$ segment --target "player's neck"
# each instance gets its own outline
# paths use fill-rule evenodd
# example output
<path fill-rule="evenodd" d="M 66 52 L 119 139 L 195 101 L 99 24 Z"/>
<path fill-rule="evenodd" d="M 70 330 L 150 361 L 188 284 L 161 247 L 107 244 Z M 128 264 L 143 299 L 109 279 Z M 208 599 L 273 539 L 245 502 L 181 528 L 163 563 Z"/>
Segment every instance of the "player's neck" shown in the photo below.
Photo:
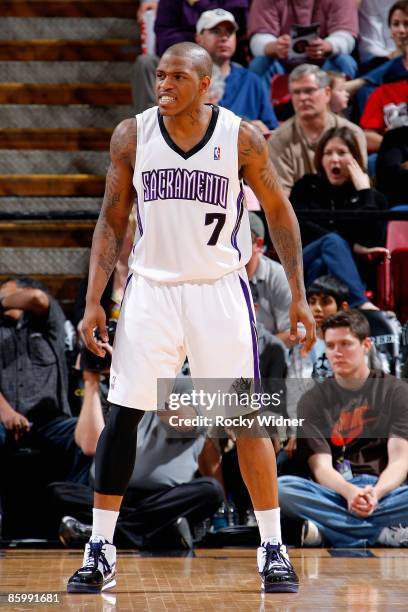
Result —
<path fill-rule="evenodd" d="M 189 109 L 177 115 L 171 116 L 166 116 L 163 118 L 165 127 L 173 140 L 175 139 L 186 138 L 190 139 L 196 137 L 203 137 L 212 117 L 212 106 L 202 104 L 195 108 Z"/>

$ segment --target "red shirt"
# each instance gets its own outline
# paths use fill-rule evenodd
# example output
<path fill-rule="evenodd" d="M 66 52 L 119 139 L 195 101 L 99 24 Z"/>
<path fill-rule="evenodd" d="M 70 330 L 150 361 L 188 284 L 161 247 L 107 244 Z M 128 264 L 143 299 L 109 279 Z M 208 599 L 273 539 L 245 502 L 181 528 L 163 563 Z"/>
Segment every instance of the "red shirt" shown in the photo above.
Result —
<path fill-rule="evenodd" d="M 379 86 L 370 96 L 365 107 L 363 114 L 360 121 L 360 126 L 366 130 L 372 129 L 384 132 L 387 126 L 385 122 L 384 107 L 390 104 L 399 105 L 404 103 L 408 104 L 408 80 L 403 80 Z"/>

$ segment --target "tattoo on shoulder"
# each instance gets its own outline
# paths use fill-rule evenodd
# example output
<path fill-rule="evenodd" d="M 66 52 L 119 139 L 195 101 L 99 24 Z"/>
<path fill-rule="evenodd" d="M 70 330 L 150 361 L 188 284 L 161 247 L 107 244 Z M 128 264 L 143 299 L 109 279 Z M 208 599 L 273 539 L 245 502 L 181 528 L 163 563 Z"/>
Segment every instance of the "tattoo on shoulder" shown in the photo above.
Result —
<path fill-rule="evenodd" d="M 260 178 L 263 183 L 268 189 L 275 190 L 279 184 L 278 176 L 275 168 L 272 162 L 269 157 L 268 157 L 260 170 Z"/>
<path fill-rule="evenodd" d="M 112 135 L 110 147 L 111 158 L 130 164 L 133 168 L 135 158 L 137 142 L 137 125 L 135 117 L 123 121 L 116 127 Z"/>
<path fill-rule="evenodd" d="M 239 130 L 238 139 L 238 148 L 239 154 L 243 160 L 251 158 L 255 155 L 259 155 L 264 151 L 266 146 L 264 138 L 258 128 L 242 120 Z"/>

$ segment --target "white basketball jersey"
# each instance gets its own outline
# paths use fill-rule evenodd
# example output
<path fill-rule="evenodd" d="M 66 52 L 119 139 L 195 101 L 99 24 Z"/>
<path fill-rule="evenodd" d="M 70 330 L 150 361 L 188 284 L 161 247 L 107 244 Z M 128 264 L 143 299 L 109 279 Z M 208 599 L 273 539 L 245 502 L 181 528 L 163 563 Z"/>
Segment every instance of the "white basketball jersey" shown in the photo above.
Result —
<path fill-rule="evenodd" d="M 238 135 L 240 118 L 228 110 L 220 107 L 213 107 L 212 117 L 204 138 L 186 154 L 173 142 L 166 129 L 158 108 L 154 107 L 137 116 L 137 153 L 133 181 L 137 196 L 136 213 L 140 237 L 134 247 L 130 262 L 131 269 L 144 277 L 160 282 L 174 282 L 217 279 L 244 266 L 250 258 L 252 250 L 248 216 L 238 169 Z"/>

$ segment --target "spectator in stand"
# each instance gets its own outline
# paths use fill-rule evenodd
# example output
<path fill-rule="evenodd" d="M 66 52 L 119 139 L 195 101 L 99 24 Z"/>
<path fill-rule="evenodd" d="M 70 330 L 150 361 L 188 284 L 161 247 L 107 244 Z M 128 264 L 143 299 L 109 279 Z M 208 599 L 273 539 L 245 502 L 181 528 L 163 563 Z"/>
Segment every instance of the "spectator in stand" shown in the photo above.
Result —
<path fill-rule="evenodd" d="M 318 546 L 324 539 L 334 547 L 360 547 L 382 545 L 395 547 L 408 546 L 408 519 L 407 515 L 408 491 L 406 484 L 408 465 L 408 384 L 391 376 L 368 368 L 366 358 L 371 345 L 369 324 L 363 314 L 357 310 L 333 314 L 322 325 L 327 355 L 335 376 L 317 385 L 301 398 L 298 408 L 299 418 L 305 419 L 302 430 L 298 437 L 298 452 L 301 458 L 308 463 L 313 480 L 294 476 L 282 476 L 279 480 L 279 494 L 282 511 L 288 517 L 304 520 L 301 545 Z"/>
<path fill-rule="evenodd" d="M 306 48 L 307 61 L 318 65 L 324 70 L 334 70 L 344 73 L 349 77 L 354 78 L 357 71 L 356 61 L 351 57 L 358 32 L 357 6 L 355 0 L 321 0 L 317 2 L 310 0 L 301 3 L 287 0 L 253 0 L 248 17 L 248 34 L 250 38 L 250 48 L 255 58 L 249 67 L 263 77 L 269 85 L 274 74 L 282 74 L 293 69 L 296 64 L 290 60 L 291 28 L 294 24 L 307 26 L 317 22 L 320 27 L 320 36 L 311 41 Z"/>
<path fill-rule="evenodd" d="M 387 208 L 387 203 L 383 195 L 370 187 L 369 177 L 364 171 L 364 164 L 355 134 L 347 126 L 332 128 L 326 132 L 319 142 L 316 150 L 315 163 L 317 174 L 307 174 L 294 184 L 290 198 L 295 211 L 306 210 L 374 211 Z M 306 220 L 301 223 L 301 230 L 304 259 L 306 286 L 310 285 L 315 279 L 323 274 L 328 273 L 336 277 L 349 287 L 351 306 L 370 309 L 377 309 L 365 296 L 365 290 L 351 253 L 371 259 L 388 255 L 388 250 L 380 246 L 384 238 L 384 222 L 372 220 L 364 225 L 364 232 L 355 220 L 329 219 L 315 219 L 310 221 Z"/>
<path fill-rule="evenodd" d="M 279 125 L 265 89 L 259 77 L 245 68 L 231 61 L 236 49 L 236 33 L 238 26 L 232 13 L 219 8 L 202 14 L 197 23 L 196 42 L 208 51 L 214 63 L 220 70 L 224 78 L 225 87 L 224 94 L 218 103 L 245 119 L 255 123 L 263 133 L 267 133 Z"/>
<path fill-rule="evenodd" d="M 138 462 L 133 472 L 119 516 L 115 538 L 117 545 L 126 548 L 158 547 L 162 548 L 193 548 L 191 529 L 201 521 L 209 517 L 217 510 L 224 498 L 223 488 L 214 478 L 195 477 L 197 470 L 206 466 L 205 461 L 201 462 L 205 439 L 205 430 L 197 428 L 177 432 L 168 422 L 168 415 L 149 411 L 143 418 L 139 426 L 136 454 L 143 453 L 143 462 Z M 73 484 L 65 482 L 54 482 L 49 486 L 58 514 L 63 517 L 60 526 L 60 539 L 66 545 L 71 546 L 86 542 L 91 535 L 94 471 L 94 463 L 89 474 L 89 482 L 81 484 Z M 84 369 L 84 398 L 75 433 L 79 445 L 87 455 L 94 456 L 98 439 L 103 428 L 105 415 L 102 406 L 106 397 L 100 393 L 100 372 Z M 191 393 L 191 378 L 177 377 L 173 393 Z M 105 344 L 106 351 L 112 352 L 110 346 Z"/>
<path fill-rule="evenodd" d="M 398 52 L 388 24 L 389 12 L 395 0 L 360 0 L 358 11 L 359 15 L 359 29 L 358 46 L 359 56 L 361 64 L 360 68 L 361 74 L 377 67 L 388 60 L 396 56 Z"/>
<path fill-rule="evenodd" d="M 364 130 L 366 135 L 369 152 L 378 152 L 387 129 L 392 129 L 395 123 L 403 120 L 402 118 L 407 115 L 408 99 L 408 80 L 402 80 L 397 82 L 380 85 L 369 97 L 359 124 Z M 405 52 L 408 61 L 408 44 Z"/>
<path fill-rule="evenodd" d="M 377 163 L 377 183 L 378 187 L 386 196 L 390 205 L 408 205 L 408 194 L 407 190 L 408 180 L 408 116 L 405 116 L 405 126 L 389 130 L 385 135 L 378 154 Z"/>
<path fill-rule="evenodd" d="M 327 71 L 329 78 L 329 86 L 331 90 L 330 103 L 330 110 L 334 113 L 343 116 L 348 106 L 350 95 L 346 87 L 346 78 L 344 74 L 331 71 Z"/>
<path fill-rule="evenodd" d="M 80 481 L 89 467 L 88 462 L 75 443 L 74 435 L 77 419 L 72 417 L 68 399 L 68 376 L 65 355 L 65 317 L 61 308 L 40 283 L 32 279 L 15 277 L 5 281 L 0 288 L 0 451 L 2 455 L 22 447 L 38 449 L 48 458 L 49 478 L 59 477 Z"/>
<path fill-rule="evenodd" d="M 159 59 L 169 46 L 181 42 L 194 42 L 197 22 L 201 14 L 206 11 L 219 8 L 229 11 L 233 14 L 242 36 L 245 36 L 249 0 L 160 0 L 160 2 L 151 2 L 143 3 L 139 10 L 139 16 L 148 8 L 154 8 L 156 12 L 155 28 L 156 40 L 156 55 L 139 55 L 136 59 L 133 76 L 131 81 L 133 102 L 135 113 L 140 113 L 156 104 L 155 87 L 155 73 Z"/>
<path fill-rule="evenodd" d="M 297 407 L 299 399 L 310 387 L 312 379 L 321 380 L 332 375 L 332 371 L 326 355 L 326 349 L 322 334 L 321 326 L 328 317 L 341 310 L 348 310 L 349 306 L 348 302 L 349 296 L 348 287 L 334 276 L 325 275 L 318 278 L 306 289 L 307 300 L 310 307 L 316 323 L 317 339 L 311 351 L 307 354 L 302 354 L 301 345 L 297 344 L 290 349 L 287 376 L 287 412 L 292 419 L 297 418 Z M 288 432 L 288 439 L 278 460 L 279 473 L 296 473 L 304 470 L 292 462 L 287 463 L 287 459 L 293 459 L 297 445 L 295 428 L 291 428 Z"/>
<path fill-rule="evenodd" d="M 397 51 L 396 55 L 378 67 L 366 73 L 360 77 L 347 82 L 347 88 L 351 95 L 358 94 L 356 96 L 359 115 L 363 112 L 368 98 L 375 88 L 384 83 L 388 83 L 402 80 L 408 78 L 408 60 L 405 49 L 408 44 L 408 0 L 399 0 L 390 8 L 388 21 L 390 28 L 392 37 L 395 43 Z"/>
<path fill-rule="evenodd" d="M 297 180 L 307 174 L 311 174 L 315 172 L 314 158 L 317 144 L 328 129 L 335 127 L 348 127 L 354 134 L 358 143 L 361 158 L 365 166 L 367 158 L 367 151 L 366 140 L 363 132 L 360 127 L 328 110 L 331 94 L 328 75 L 316 65 L 304 64 L 294 69 L 289 77 L 289 87 L 292 97 L 295 115 L 274 131 L 269 141 L 270 156 L 278 172 L 284 189 L 288 194 Z"/>

